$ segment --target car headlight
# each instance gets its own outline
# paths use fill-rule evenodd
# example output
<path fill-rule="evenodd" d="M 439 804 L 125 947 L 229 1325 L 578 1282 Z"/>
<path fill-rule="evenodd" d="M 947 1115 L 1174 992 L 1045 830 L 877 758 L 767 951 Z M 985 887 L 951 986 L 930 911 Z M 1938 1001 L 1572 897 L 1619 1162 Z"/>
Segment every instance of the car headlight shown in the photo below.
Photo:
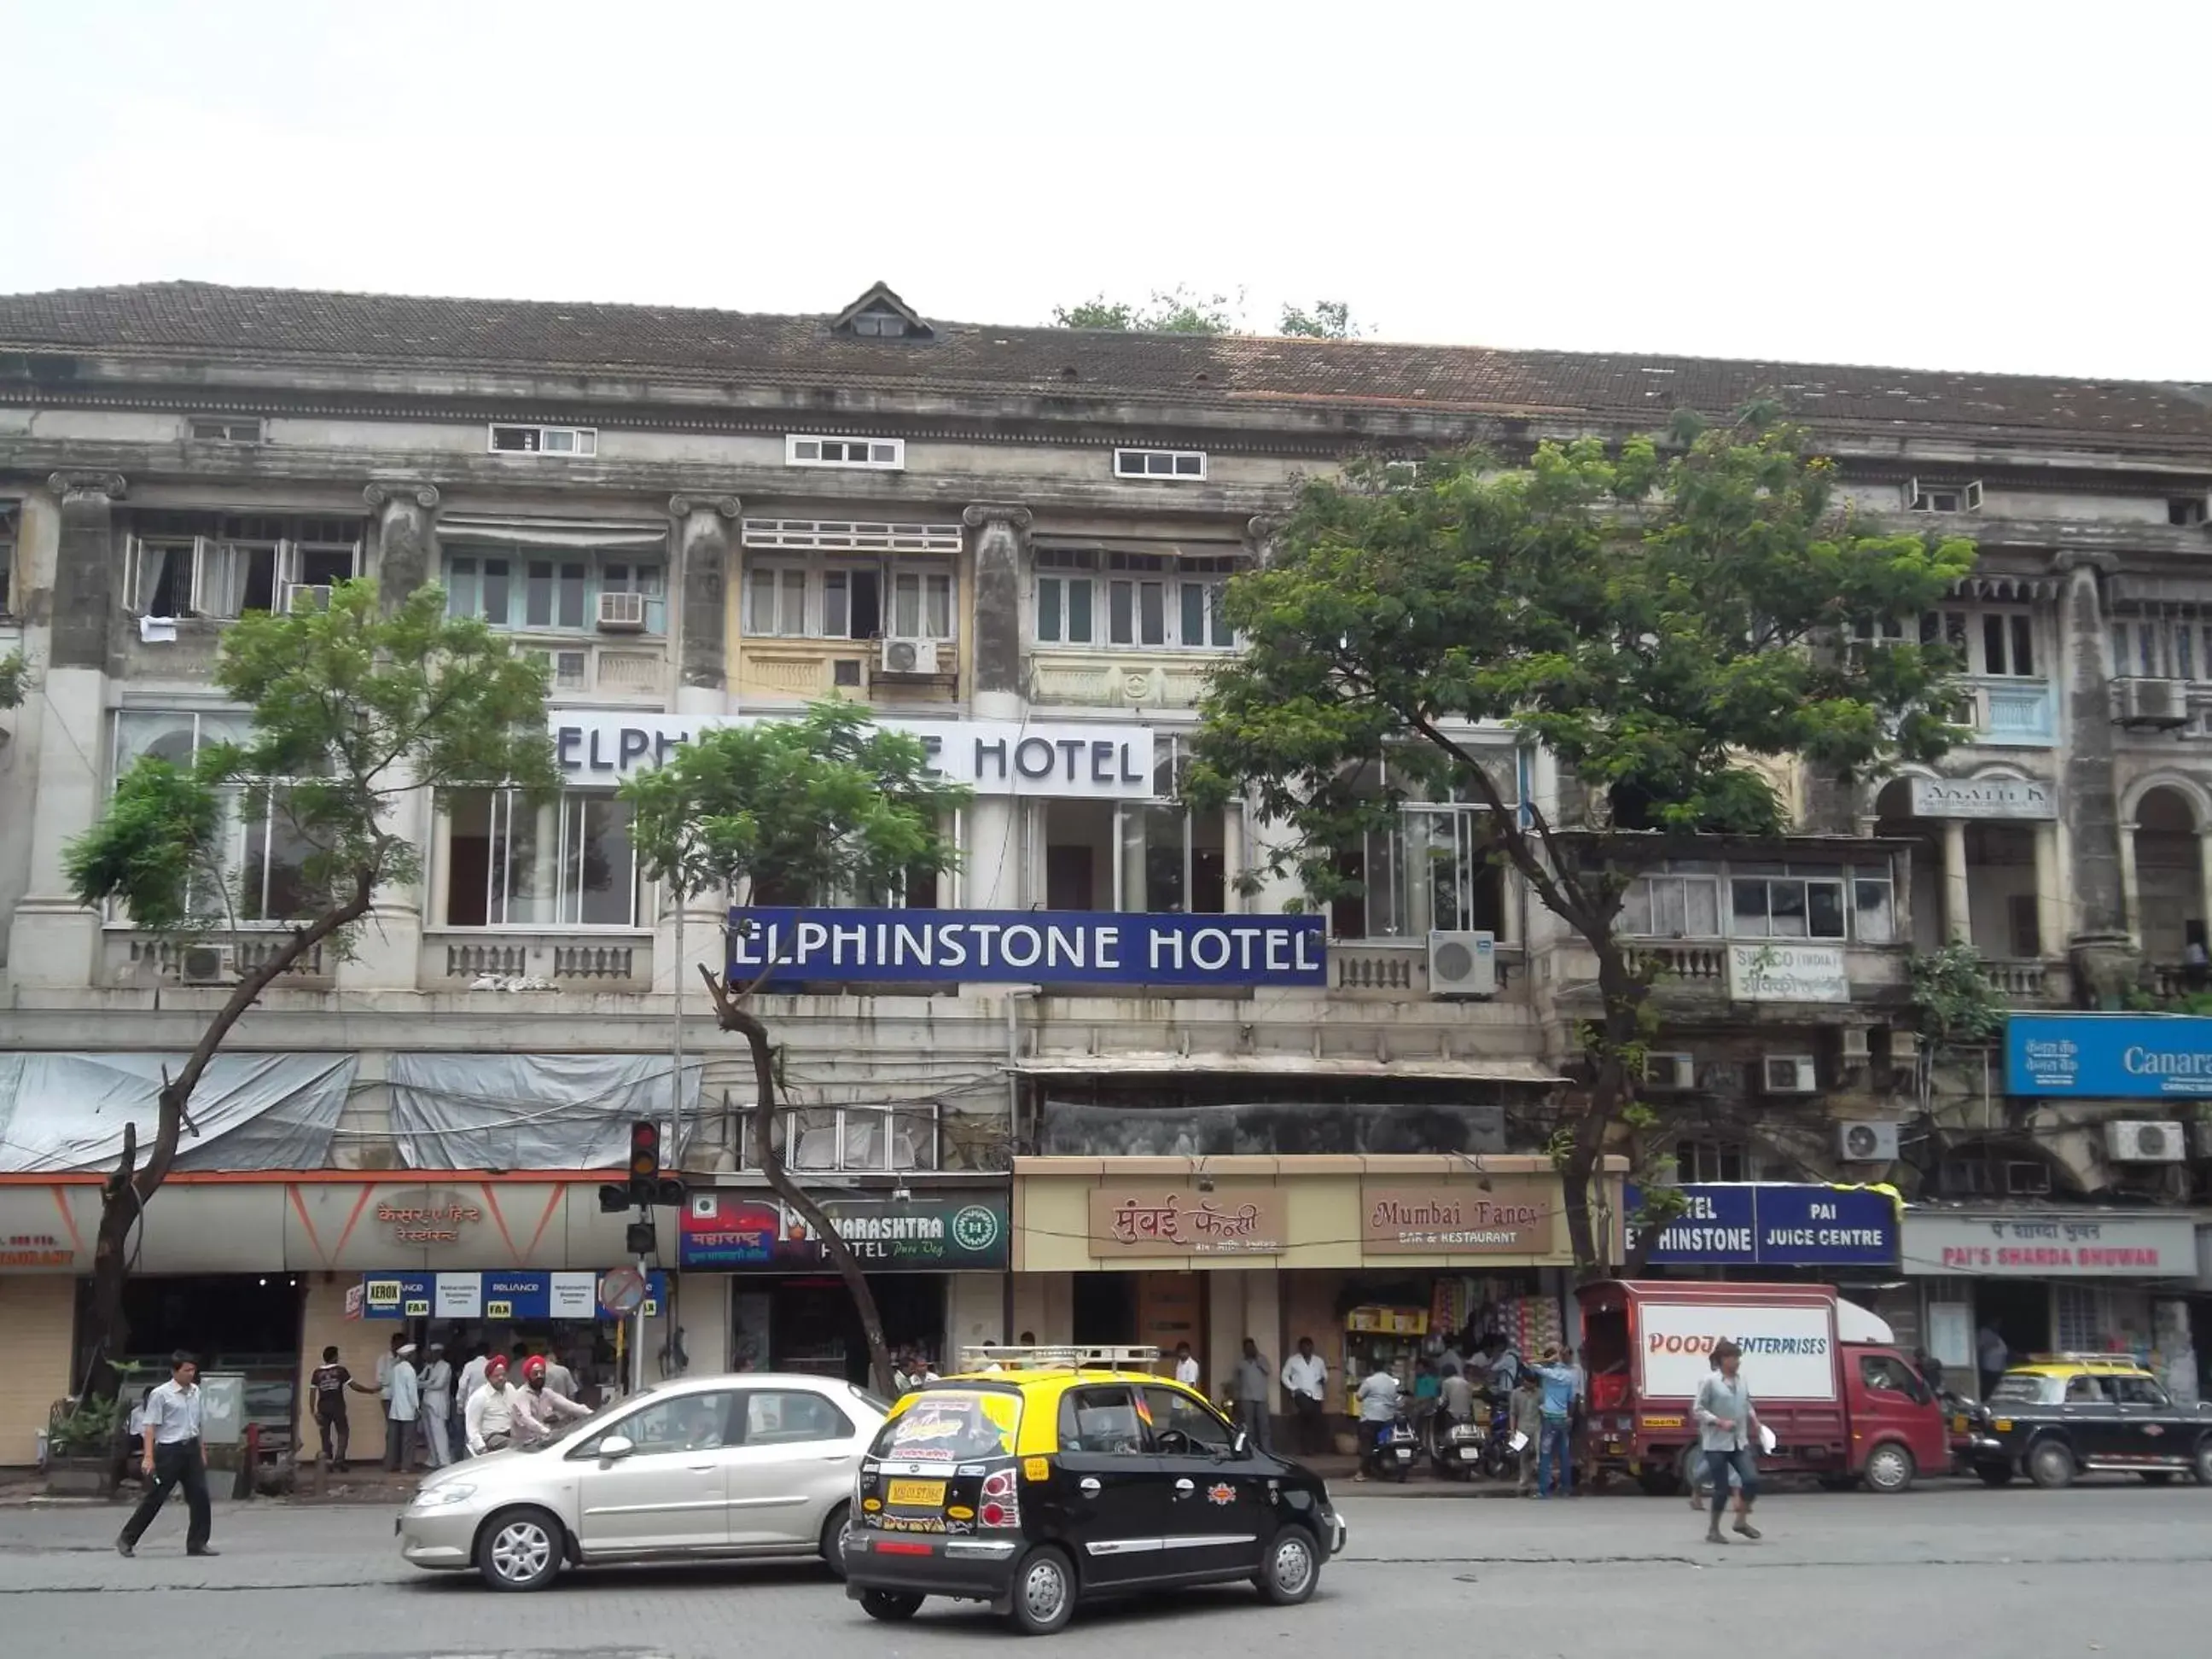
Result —
<path fill-rule="evenodd" d="M 418 1491 L 414 1498 L 412 1507 L 419 1510 L 456 1505 L 474 1496 L 477 1489 L 472 1483 L 456 1481 L 426 1487 Z"/>

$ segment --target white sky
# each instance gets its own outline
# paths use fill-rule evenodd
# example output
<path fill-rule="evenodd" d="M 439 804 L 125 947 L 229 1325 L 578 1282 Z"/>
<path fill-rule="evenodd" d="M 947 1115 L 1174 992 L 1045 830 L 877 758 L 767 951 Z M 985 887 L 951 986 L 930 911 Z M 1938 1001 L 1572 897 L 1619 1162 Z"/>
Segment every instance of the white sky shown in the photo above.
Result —
<path fill-rule="evenodd" d="M 1284 299 L 1346 298 L 1369 333 L 1399 339 L 2212 380 L 2206 301 L 2212 12 L 2197 0 L 1810 4 L 1505 3 L 1100 6 L 631 0 L 620 5 L 206 1 L 0 0 L 7 73 L 0 167 L 0 292 L 188 276 L 235 283 L 835 311 L 880 276 L 930 316 L 1042 323 L 1056 303 L 1176 285 L 1245 295 L 1255 327 L 1270 330 Z"/>

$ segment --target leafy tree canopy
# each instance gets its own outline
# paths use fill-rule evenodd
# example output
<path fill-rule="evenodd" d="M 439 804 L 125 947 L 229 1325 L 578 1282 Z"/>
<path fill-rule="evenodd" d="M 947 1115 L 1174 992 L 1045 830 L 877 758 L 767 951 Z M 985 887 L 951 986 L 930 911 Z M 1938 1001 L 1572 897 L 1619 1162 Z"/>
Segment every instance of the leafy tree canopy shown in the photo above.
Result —
<path fill-rule="evenodd" d="M 1360 330 L 1352 319 L 1347 301 L 1322 300 L 1316 302 L 1310 311 L 1288 303 L 1283 307 L 1277 332 L 1282 336 L 1337 339 L 1358 338 Z"/>
<path fill-rule="evenodd" d="M 1154 289 L 1147 303 L 1110 301 L 1103 294 L 1075 306 L 1055 307 L 1053 322 L 1061 327 L 1127 331 L 1215 335 L 1237 331 L 1241 319 L 1243 295 L 1199 295 L 1180 283 L 1171 290 Z"/>

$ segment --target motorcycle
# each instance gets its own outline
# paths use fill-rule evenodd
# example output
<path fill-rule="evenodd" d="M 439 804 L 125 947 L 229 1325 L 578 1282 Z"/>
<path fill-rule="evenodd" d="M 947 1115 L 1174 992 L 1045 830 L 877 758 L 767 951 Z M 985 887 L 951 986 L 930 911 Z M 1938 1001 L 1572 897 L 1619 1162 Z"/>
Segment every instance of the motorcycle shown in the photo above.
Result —
<path fill-rule="evenodd" d="M 1405 1401 L 1401 1395 L 1395 1417 L 1388 1424 L 1361 1423 L 1360 1431 L 1364 1443 L 1363 1459 L 1370 1473 L 1377 1478 L 1402 1482 L 1410 1474 L 1419 1449 L 1419 1439 L 1407 1415 Z"/>
<path fill-rule="evenodd" d="M 1441 1478 L 1467 1480 L 1486 1467 L 1488 1435 L 1479 1420 L 1451 1419 L 1448 1423 L 1441 1413 L 1430 1418 L 1429 1450 L 1434 1473 Z"/>
<path fill-rule="evenodd" d="M 1518 1450 L 1510 1444 L 1514 1431 L 1511 1422 L 1511 1390 L 1495 1390 L 1489 1399 L 1489 1430 L 1484 1449 L 1483 1472 L 1490 1480 L 1518 1480 L 1520 1466 Z"/>

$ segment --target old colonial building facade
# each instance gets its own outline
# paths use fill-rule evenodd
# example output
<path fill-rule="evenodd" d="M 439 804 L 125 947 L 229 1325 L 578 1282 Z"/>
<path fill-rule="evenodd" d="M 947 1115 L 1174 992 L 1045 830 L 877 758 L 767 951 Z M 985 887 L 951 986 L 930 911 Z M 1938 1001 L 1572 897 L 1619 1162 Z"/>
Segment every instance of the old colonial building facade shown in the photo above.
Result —
<path fill-rule="evenodd" d="M 1717 845 L 1639 884 L 1628 919 L 1668 969 L 1651 1088 L 1684 1180 L 1750 1218 L 1750 1250 L 1656 1249 L 1674 1271 L 1860 1272 L 1886 1311 L 1941 1352 L 1995 1322 L 2016 1347 L 2151 1339 L 2192 1305 L 2199 1127 L 2172 1088 L 2061 1089 L 1991 1048 L 1925 1054 L 1908 962 L 1957 940 L 2020 1014 L 2168 1003 L 2197 985 L 2212 879 L 2211 401 L 2185 387 L 1372 343 L 1146 336 L 942 323 L 878 285 L 837 313 L 797 317 L 241 290 L 187 283 L 0 298 L 0 648 L 27 658 L 29 696 L 0 723 L 0 888 L 8 1052 L 0 1060 L 0 1311 L 37 1357 L 22 1414 L 0 1408 L 0 1462 L 22 1462 L 46 1401 L 64 1392 L 100 1159 L 292 903 L 282 815 L 235 812 L 236 923 L 204 938 L 159 939 L 73 902 L 62 857 L 137 757 L 186 757 L 239 725 L 208 679 L 227 623 L 361 575 L 398 591 L 428 582 L 547 662 L 563 793 L 543 807 L 490 790 L 409 805 L 425 879 L 383 895 L 354 955 L 311 960 L 252 1011 L 205 1091 L 203 1134 L 144 1222 L 133 1347 L 193 1337 L 278 1395 L 326 1340 L 367 1358 L 399 1321 L 606 1358 L 593 1275 L 622 1255 L 592 1192 L 633 1115 L 677 1120 L 693 1199 L 661 1224 L 653 1363 L 847 1367 L 850 1340 L 815 1248 L 769 1201 L 734 1133 L 750 1076 L 703 1015 L 695 972 L 726 949 L 714 905 L 675 915 L 639 872 L 614 784 L 702 726 L 848 696 L 920 733 L 972 787 L 959 871 L 898 896 L 915 939 L 957 913 L 998 919 L 999 966 L 921 977 L 836 962 L 763 1006 L 783 1048 L 786 1156 L 868 1251 L 894 1336 L 943 1355 L 981 1340 L 1192 1341 L 1218 1389 L 1245 1334 L 1274 1356 L 1309 1333 L 1334 1358 L 1385 1323 L 1550 1332 L 1572 1267 L 1539 1127 L 1574 1073 L 1589 958 L 1483 857 L 1473 808 L 1424 809 L 1343 855 L 1364 891 L 1309 923 L 1279 881 L 1245 894 L 1267 826 L 1183 804 L 1181 776 L 1208 666 L 1236 649 L 1219 595 L 1257 559 L 1296 480 L 1354 454 L 1624 435 L 1771 392 L 1814 428 L 1868 515 L 1972 535 L 1981 562 L 1924 629 L 1964 652 L 1963 744 L 1939 767 L 1846 790 L 1780 769 L 1799 833 L 1780 845 Z M 1158 919 L 1147 958 L 1073 971 L 1012 912 Z M 1503 729 L 1479 733 L 1513 792 L 1555 796 L 1549 761 Z M 1824 1255 L 1823 1182 L 1899 1188 Z M 1498 1220 L 1463 1249 L 1394 1224 L 1453 1209 Z M 2045 1225 L 2106 1240 L 2058 1264 Z"/>

